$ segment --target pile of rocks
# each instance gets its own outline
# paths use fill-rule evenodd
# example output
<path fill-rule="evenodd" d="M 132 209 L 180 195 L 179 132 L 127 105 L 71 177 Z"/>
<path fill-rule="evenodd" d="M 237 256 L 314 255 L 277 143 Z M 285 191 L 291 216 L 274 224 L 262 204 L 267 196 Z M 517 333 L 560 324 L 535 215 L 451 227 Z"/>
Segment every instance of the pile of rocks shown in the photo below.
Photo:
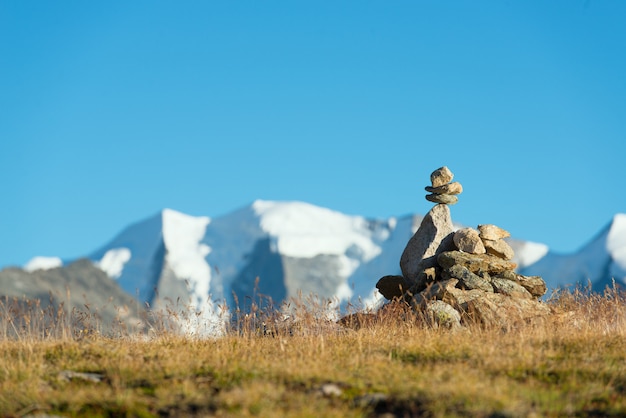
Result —
<path fill-rule="evenodd" d="M 487 325 L 504 326 L 518 320 L 525 320 L 549 313 L 549 308 L 538 300 L 547 291 L 546 284 L 541 277 L 520 275 L 515 272 L 516 264 L 511 261 L 514 255 L 513 250 L 504 239 L 511 235 L 506 230 L 491 224 L 479 225 L 477 229 L 465 228 L 454 230 L 448 205 L 457 203 L 462 187 L 458 182 L 451 182 L 453 175 L 446 166 L 434 171 L 431 175 L 432 186 L 426 187 L 428 201 L 437 203 L 424 218 L 420 226 L 405 248 L 400 261 L 402 276 L 386 276 L 380 279 L 376 286 L 386 299 L 402 298 L 416 310 L 426 313 L 425 317 L 435 326 L 457 327 L 468 321 L 478 321 Z"/>

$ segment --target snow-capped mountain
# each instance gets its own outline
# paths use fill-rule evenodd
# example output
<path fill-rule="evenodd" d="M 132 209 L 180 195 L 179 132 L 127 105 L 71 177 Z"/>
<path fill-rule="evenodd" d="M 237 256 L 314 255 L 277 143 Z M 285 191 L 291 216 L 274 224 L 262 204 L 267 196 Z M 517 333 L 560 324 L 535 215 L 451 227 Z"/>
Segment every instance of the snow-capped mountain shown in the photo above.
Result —
<path fill-rule="evenodd" d="M 379 277 L 364 277 L 368 274 L 367 264 L 381 271 L 381 275 L 398 272 L 399 255 L 412 233 L 414 220 L 410 217 L 397 222 L 395 218 L 384 221 L 368 220 L 362 217 L 345 215 L 335 211 L 300 202 L 272 202 L 259 200 L 248 206 L 218 218 L 195 217 L 167 209 L 155 216 L 128 227 L 108 244 L 88 257 L 128 292 L 135 295 L 142 301 L 155 305 L 167 299 L 171 301 L 191 299 L 192 306 L 201 307 L 210 299 L 215 302 L 224 300 L 232 305 L 237 297 L 239 304 L 245 304 L 246 297 L 256 293 L 270 297 L 277 303 L 287 298 L 313 293 L 322 298 L 336 298 L 342 302 L 358 296 L 372 301 L 375 297 L 374 286 Z"/>
<path fill-rule="evenodd" d="M 182 303 L 204 312 L 216 312 L 218 305 L 225 301 L 227 305 L 245 307 L 252 296 L 262 294 L 277 303 L 291 297 L 310 294 L 360 306 L 376 304 L 380 297 L 374 287 L 380 277 L 390 274 L 400 274 L 399 259 L 406 244 L 421 222 L 422 216 L 416 215 L 378 220 L 348 215 L 302 202 L 279 202 L 258 200 L 248 206 L 214 219 L 187 215 L 170 209 L 128 227 L 109 243 L 87 256 L 127 292 L 153 307 Z M 523 274 L 543 276 L 550 288 L 589 279 L 601 287 L 613 278 L 623 284 L 626 280 L 626 215 L 616 215 L 611 224 L 592 242 L 574 255 L 554 255 L 546 245 L 513 239 L 509 240 L 516 253 L 515 261 Z M 59 265 L 59 259 L 35 258 L 27 265 L 30 270 Z"/>
<path fill-rule="evenodd" d="M 538 275 L 544 277 L 549 287 L 554 288 L 575 284 L 585 285 L 591 281 L 594 290 L 601 291 L 608 285 L 612 285 L 613 279 L 617 284 L 626 285 L 626 214 L 616 214 L 610 224 L 585 246 L 575 253 L 571 254 L 561 254 L 550 252 L 535 262 L 521 269 L 521 273 L 527 275 Z"/>

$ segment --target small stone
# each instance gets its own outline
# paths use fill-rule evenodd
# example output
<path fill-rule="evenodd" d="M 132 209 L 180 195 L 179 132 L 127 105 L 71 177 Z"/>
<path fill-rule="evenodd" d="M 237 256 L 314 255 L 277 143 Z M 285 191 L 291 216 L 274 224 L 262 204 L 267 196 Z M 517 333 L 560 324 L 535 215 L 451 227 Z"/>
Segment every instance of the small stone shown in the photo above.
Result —
<path fill-rule="evenodd" d="M 544 295 L 547 291 L 547 286 L 544 280 L 539 276 L 524 276 L 516 273 L 512 271 L 505 271 L 500 273 L 497 277 L 513 281 L 517 283 L 526 289 L 532 296 L 536 297 L 540 297 Z"/>
<path fill-rule="evenodd" d="M 515 263 L 505 260 L 486 254 L 471 254 L 458 251 L 447 251 L 440 253 L 437 257 L 437 262 L 442 268 L 447 269 L 456 264 L 464 266 L 473 273 L 485 272 L 491 274 L 496 274 L 508 270 L 514 270 L 517 265 Z"/>
<path fill-rule="evenodd" d="M 511 297 L 523 299 L 532 299 L 532 295 L 523 287 L 517 283 L 513 281 L 501 278 L 493 278 L 491 283 L 494 289 L 498 293 L 503 294 Z"/>
<path fill-rule="evenodd" d="M 425 187 L 425 190 L 431 193 L 437 194 L 441 194 L 456 195 L 462 193 L 463 189 L 462 185 L 458 182 L 452 182 L 454 183 L 445 184 L 441 186 L 437 187 L 431 187 L 429 186 Z"/>
<path fill-rule="evenodd" d="M 446 251 L 454 249 L 452 238 L 453 227 L 450 215 L 450 209 L 445 205 L 435 205 L 427 214 L 423 219 L 417 231 L 409 241 L 401 256 L 400 265 L 402 274 L 408 281 L 412 285 L 416 283 L 419 274 L 426 269 L 430 267 L 435 267 L 437 263 L 436 256 L 443 251 Z"/>
<path fill-rule="evenodd" d="M 445 166 L 444 166 L 432 172 L 430 176 L 431 180 L 432 187 L 438 187 L 450 182 L 454 176 L 452 172 Z"/>
<path fill-rule="evenodd" d="M 321 394 L 326 397 L 338 397 L 342 395 L 344 391 L 340 388 L 338 384 L 334 383 L 326 383 L 322 385 L 321 384 L 320 390 L 319 388 Z"/>
<path fill-rule="evenodd" d="M 486 250 L 480 237 L 478 232 L 472 228 L 461 228 L 454 233 L 453 238 L 454 243 L 459 250 L 467 253 L 476 254 L 484 254 Z"/>
<path fill-rule="evenodd" d="M 440 300 L 436 300 L 428 302 L 425 309 L 426 319 L 430 326 L 434 328 L 440 328 L 438 327 L 455 330 L 461 327 L 461 317 L 459 312 L 450 305 Z"/>
<path fill-rule="evenodd" d="M 482 290 L 486 292 L 493 292 L 494 290 L 490 282 L 483 278 L 473 273 L 466 268 L 460 265 L 455 265 L 443 271 L 446 277 L 458 279 L 460 284 L 462 284 L 465 288 L 469 290 L 476 289 Z"/>
<path fill-rule="evenodd" d="M 376 287 L 379 291 L 386 299 L 391 300 L 395 297 L 402 297 L 405 291 L 409 288 L 409 284 L 407 280 L 402 276 L 389 275 L 383 277 L 377 282 Z"/>
<path fill-rule="evenodd" d="M 510 237 L 510 233 L 507 231 L 495 225 L 491 224 L 486 224 L 482 225 L 478 225 L 479 234 L 481 238 L 491 240 L 498 240 L 504 238 Z"/>
<path fill-rule="evenodd" d="M 514 256 L 514 252 L 510 245 L 505 241 L 501 239 L 496 240 L 482 239 L 483 243 L 487 253 L 507 260 L 511 260 Z"/>
<path fill-rule="evenodd" d="M 58 373 L 58 378 L 63 381 L 68 381 L 77 380 L 90 382 L 97 383 L 101 382 L 104 378 L 104 375 L 99 373 L 77 372 L 69 370 L 65 370 Z"/>
<path fill-rule="evenodd" d="M 458 197 L 453 195 L 443 194 L 428 194 L 430 195 L 426 195 L 426 199 L 431 202 L 436 203 L 442 204 L 453 205 L 457 203 L 458 201 Z"/>

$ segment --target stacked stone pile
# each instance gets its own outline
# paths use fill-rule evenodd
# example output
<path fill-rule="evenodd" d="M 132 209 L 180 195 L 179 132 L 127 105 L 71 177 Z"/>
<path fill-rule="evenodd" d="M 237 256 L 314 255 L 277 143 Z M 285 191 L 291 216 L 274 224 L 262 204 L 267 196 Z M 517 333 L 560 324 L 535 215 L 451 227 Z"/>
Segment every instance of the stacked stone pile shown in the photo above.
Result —
<path fill-rule="evenodd" d="M 456 195 L 462 193 L 463 189 L 459 182 L 450 182 L 453 178 L 453 174 L 446 166 L 434 171 L 431 175 L 431 182 L 432 186 L 428 186 L 424 189 L 432 194 L 426 195 L 426 199 L 435 203 L 452 205 L 458 203 L 458 198 Z"/>
<path fill-rule="evenodd" d="M 524 320 L 543 315 L 549 312 L 549 308 L 538 300 L 547 291 L 546 284 L 541 277 L 520 275 L 515 272 L 516 264 L 510 261 L 514 255 L 513 250 L 504 239 L 511 235 L 506 230 L 491 224 L 479 225 L 477 229 L 465 228 L 454 231 L 448 205 L 457 203 L 463 187 L 457 182 L 451 182 L 453 175 L 446 166 L 434 171 L 431 175 L 432 186 L 426 187 L 428 201 L 437 203 L 424 218 L 420 226 L 405 248 L 400 261 L 402 276 L 386 276 L 380 279 L 376 286 L 383 296 L 388 299 L 401 298 L 417 310 L 425 313 L 435 326 L 457 327 L 468 321 L 479 321 L 487 325 L 503 326 L 513 321 Z"/>

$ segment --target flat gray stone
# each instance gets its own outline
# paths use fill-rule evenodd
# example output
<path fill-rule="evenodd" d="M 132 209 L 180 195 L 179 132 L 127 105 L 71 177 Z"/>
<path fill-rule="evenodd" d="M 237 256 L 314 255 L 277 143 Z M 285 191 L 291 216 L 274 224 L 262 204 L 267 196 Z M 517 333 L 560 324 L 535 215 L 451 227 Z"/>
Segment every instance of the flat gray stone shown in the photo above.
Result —
<path fill-rule="evenodd" d="M 509 296 L 514 298 L 527 299 L 531 299 L 533 298 L 531 294 L 524 287 L 513 281 L 501 278 L 493 277 L 491 283 L 495 291 L 495 292 Z"/>
<path fill-rule="evenodd" d="M 501 239 L 496 240 L 482 239 L 482 241 L 487 253 L 502 258 L 506 260 L 511 260 L 514 256 L 514 252 L 510 245 L 505 241 Z"/>
<path fill-rule="evenodd" d="M 547 291 L 547 286 L 544 280 L 539 276 L 526 276 L 518 274 L 512 271 L 505 271 L 500 273 L 497 277 L 513 281 L 517 283 L 526 289 L 532 296 L 536 297 L 540 297 L 544 295 Z"/>
<path fill-rule="evenodd" d="M 462 193 L 463 189 L 462 185 L 458 182 L 454 182 L 437 187 L 431 187 L 429 186 L 425 187 L 425 190 L 431 193 L 436 194 L 443 194 L 456 195 Z"/>
<path fill-rule="evenodd" d="M 426 195 L 426 199 L 431 202 L 436 203 L 442 204 L 453 205 L 457 203 L 458 201 L 458 197 L 454 195 L 440 194 L 428 194 L 430 195 Z"/>
<path fill-rule="evenodd" d="M 450 182 L 454 176 L 452 172 L 445 166 L 444 166 L 432 172 L 430 177 L 431 181 L 432 187 L 438 187 Z"/>
<path fill-rule="evenodd" d="M 457 264 L 464 266 L 474 273 L 483 272 L 491 274 L 496 274 L 508 270 L 514 270 L 517 265 L 515 263 L 487 254 L 471 254 L 458 251 L 447 251 L 445 252 L 441 252 L 437 257 L 437 262 L 442 268 L 447 269 Z"/>
<path fill-rule="evenodd" d="M 443 272 L 448 277 L 458 279 L 460 284 L 468 290 L 478 289 L 487 292 L 494 292 L 494 289 L 488 280 L 473 273 L 465 267 L 460 265 L 454 265 Z"/>
<path fill-rule="evenodd" d="M 486 250 L 480 237 L 478 231 L 472 228 L 462 228 L 454 232 L 453 239 L 455 245 L 458 250 L 468 253 L 473 254 L 484 254 Z"/>
<path fill-rule="evenodd" d="M 445 205 L 436 205 L 429 211 L 423 219 L 418 229 L 408 243 L 404 250 L 400 260 L 400 265 L 402 274 L 412 285 L 416 283 L 420 273 L 426 269 L 437 265 L 437 256 L 442 252 L 454 249 L 454 245 L 452 241 L 453 224 L 450 216 L 450 209 Z"/>

